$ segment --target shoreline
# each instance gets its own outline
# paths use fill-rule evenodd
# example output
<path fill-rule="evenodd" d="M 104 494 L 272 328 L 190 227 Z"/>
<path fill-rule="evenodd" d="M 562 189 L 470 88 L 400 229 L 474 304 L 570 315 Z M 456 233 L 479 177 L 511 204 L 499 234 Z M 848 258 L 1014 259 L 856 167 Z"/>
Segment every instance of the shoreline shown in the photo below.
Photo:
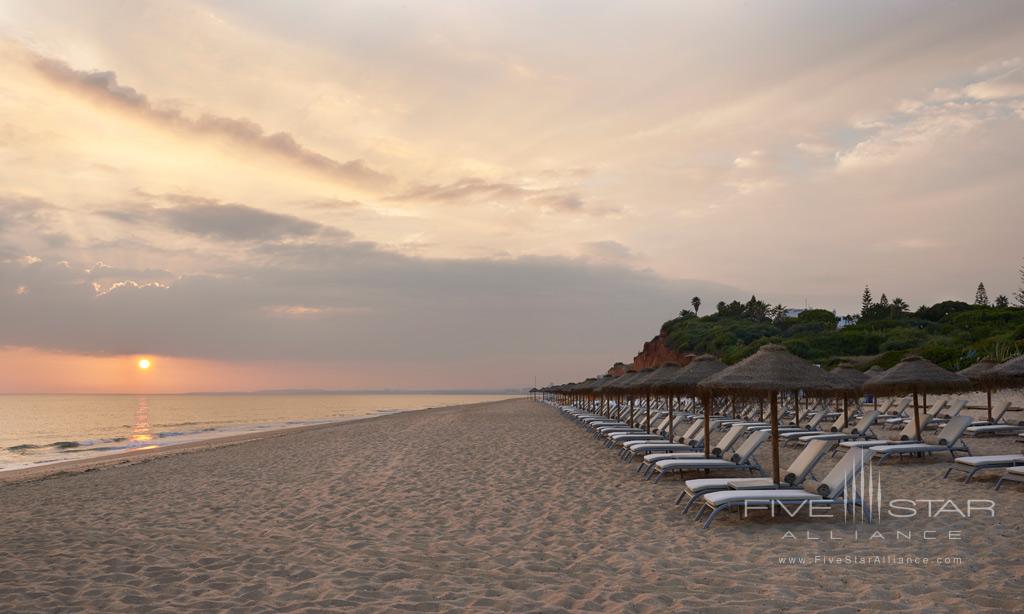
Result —
<path fill-rule="evenodd" d="M 200 452 L 314 430 L 331 428 L 355 422 L 361 422 L 403 414 L 474 405 L 474 403 L 410 409 L 380 410 L 372 414 L 345 417 L 321 423 L 278 427 L 210 437 L 202 440 L 168 444 L 161 446 L 139 448 L 75 459 L 42 462 L 37 465 L 10 469 L 0 469 L 0 488 L 10 484 L 37 481 L 122 466 L 129 466 L 171 456 Z"/>

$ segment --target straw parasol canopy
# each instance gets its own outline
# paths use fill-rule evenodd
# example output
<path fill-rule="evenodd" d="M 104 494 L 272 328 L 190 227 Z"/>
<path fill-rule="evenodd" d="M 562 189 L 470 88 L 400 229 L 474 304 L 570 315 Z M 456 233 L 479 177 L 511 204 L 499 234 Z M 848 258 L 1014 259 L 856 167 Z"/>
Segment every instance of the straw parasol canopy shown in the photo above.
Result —
<path fill-rule="evenodd" d="M 987 357 L 957 372 L 958 374 L 968 378 L 973 384 L 985 387 L 990 380 L 990 371 L 999 365 L 998 361 Z"/>
<path fill-rule="evenodd" d="M 849 362 L 844 362 L 830 371 L 830 373 L 833 377 L 837 378 L 853 388 L 855 390 L 859 390 L 863 385 L 871 376 L 854 368 Z"/>
<path fill-rule="evenodd" d="M 1024 387 L 1024 356 L 1020 356 L 1009 360 L 992 369 L 989 375 L 994 383 L 1004 387 Z"/>
<path fill-rule="evenodd" d="M 765 396 L 775 393 L 797 390 L 831 393 L 837 389 L 837 382 L 828 376 L 826 371 L 791 353 L 784 346 L 777 344 L 769 344 L 762 347 L 753 355 L 707 378 L 700 383 L 700 387 L 708 390 L 751 397 Z"/>
<path fill-rule="evenodd" d="M 874 365 L 864 372 L 869 378 L 874 377 L 886 371 L 887 370 L 878 365 Z"/>
<path fill-rule="evenodd" d="M 915 432 L 919 441 L 921 436 L 918 394 L 933 392 L 940 393 L 967 390 L 972 386 L 968 377 L 949 371 L 922 357 L 912 355 L 906 357 L 895 366 L 883 373 L 868 380 L 864 385 L 864 391 L 890 395 L 912 393 L 914 401 Z"/>
<path fill-rule="evenodd" d="M 676 390 L 673 384 L 675 377 L 683 368 L 678 363 L 672 362 L 667 362 L 657 368 L 644 380 L 643 385 L 653 391 Z"/>
<path fill-rule="evenodd" d="M 770 401 L 773 448 L 773 479 L 776 484 L 780 484 L 778 416 L 778 393 L 797 390 L 825 392 L 834 392 L 838 383 L 823 370 L 789 352 L 783 345 L 771 344 L 761 347 L 755 354 L 703 380 L 698 387 L 711 392 L 728 393 L 752 397 L 769 397 Z"/>
<path fill-rule="evenodd" d="M 728 367 L 716 357 L 710 354 L 703 354 L 695 358 L 687 365 L 675 373 L 673 380 L 673 388 L 687 394 L 696 394 L 698 383 Z"/>

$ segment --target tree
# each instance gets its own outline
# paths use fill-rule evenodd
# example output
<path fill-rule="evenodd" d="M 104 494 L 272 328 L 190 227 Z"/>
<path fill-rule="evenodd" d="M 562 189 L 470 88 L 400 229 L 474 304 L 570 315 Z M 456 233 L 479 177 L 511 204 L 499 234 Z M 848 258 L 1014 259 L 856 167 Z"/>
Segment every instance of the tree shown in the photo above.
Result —
<path fill-rule="evenodd" d="M 767 320 L 768 316 L 769 305 L 766 303 L 757 299 L 755 294 L 752 297 L 744 307 L 744 315 L 748 318 L 756 322 Z"/>
<path fill-rule="evenodd" d="M 989 306 L 989 301 L 986 289 L 983 282 L 979 282 L 976 292 L 975 300 L 974 304 L 980 306 Z"/>
<path fill-rule="evenodd" d="M 785 319 L 787 310 L 787 307 L 781 304 L 777 304 L 776 306 L 769 308 L 768 315 L 773 323 L 778 323 Z"/>
<path fill-rule="evenodd" d="M 895 317 L 896 316 L 901 316 L 909 311 L 909 305 L 901 298 L 897 297 L 891 301 L 891 309 Z"/>
<path fill-rule="evenodd" d="M 861 313 L 864 314 L 869 310 L 873 303 L 873 298 L 869 287 L 866 285 L 863 292 L 862 297 L 862 309 Z"/>
<path fill-rule="evenodd" d="M 1018 289 L 1014 294 L 1014 299 L 1017 307 L 1024 307 L 1024 266 L 1022 266 L 1019 271 L 1020 277 L 1020 281 L 1021 285 Z"/>
<path fill-rule="evenodd" d="M 883 293 L 880 299 L 878 305 L 884 308 L 888 308 L 890 304 L 888 299 L 885 293 Z"/>
<path fill-rule="evenodd" d="M 993 306 L 999 308 L 1006 308 L 1009 306 L 1009 302 L 1008 298 L 1004 295 L 998 295 L 994 301 Z"/>
<path fill-rule="evenodd" d="M 694 296 L 691 300 L 691 304 L 693 307 L 694 314 L 698 314 L 702 302 L 699 296 Z"/>

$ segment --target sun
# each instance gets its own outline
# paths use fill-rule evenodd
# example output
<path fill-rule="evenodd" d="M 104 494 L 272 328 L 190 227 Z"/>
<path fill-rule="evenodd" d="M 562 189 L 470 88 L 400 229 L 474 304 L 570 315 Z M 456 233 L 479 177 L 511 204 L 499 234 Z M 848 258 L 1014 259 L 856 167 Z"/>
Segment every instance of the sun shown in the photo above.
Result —
<path fill-rule="evenodd" d="M 139 369 L 145 370 L 149 369 L 151 365 L 151 360 L 144 358 L 139 360 L 137 364 Z"/>

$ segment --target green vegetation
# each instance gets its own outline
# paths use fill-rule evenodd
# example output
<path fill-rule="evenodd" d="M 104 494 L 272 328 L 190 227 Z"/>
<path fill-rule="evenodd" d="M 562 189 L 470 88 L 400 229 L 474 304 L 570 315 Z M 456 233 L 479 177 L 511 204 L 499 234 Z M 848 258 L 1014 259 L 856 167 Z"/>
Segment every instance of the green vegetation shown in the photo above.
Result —
<path fill-rule="evenodd" d="M 843 360 L 851 360 L 864 368 L 877 364 L 888 369 L 907 354 L 919 354 L 949 369 L 961 369 L 988 355 L 1000 361 L 1024 352 L 1024 309 L 1011 307 L 999 299 L 991 305 L 977 298 L 974 305 L 959 301 L 946 301 L 911 312 L 906 302 L 899 298 L 890 300 L 883 294 L 878 302 L 873 301 L 870 289 L 865 287 L 861 315 L 842 318 L 849 325 L 839 328 L 840 319 L 832 312 L 819 309 L 806 310 L 793 317 L 787 317 L 784 305 L 771 306 L 753 297 L 747 302 L 720 302 L 715 313 L 700 318 L 694 311 L 683 310 L 678 317 L 665 323 L 661 328 L 670 349 L 681 352 L 714 353 L 730 364 L 752 354 L 763 344 L 782 343 L 797 355 L 830 368 Z"/>

